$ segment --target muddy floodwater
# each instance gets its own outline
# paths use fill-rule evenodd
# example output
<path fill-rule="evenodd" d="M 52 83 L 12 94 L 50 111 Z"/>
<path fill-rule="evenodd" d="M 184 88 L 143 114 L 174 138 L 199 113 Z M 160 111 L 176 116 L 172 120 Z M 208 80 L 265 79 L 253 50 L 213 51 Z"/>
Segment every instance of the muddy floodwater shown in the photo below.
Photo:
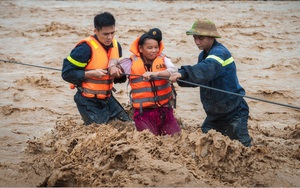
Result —
<path fill-rule="evenodd" d="M 255 187 L 300 187 L 300 110 L 289 106 L 300 107 L 300 1 L 294 1 L 156 1 L 138 0 L 133 2 L 125 0 L 115 1 L 29 1 L 0 1 L 0 72 L 0 128 L 0 156 L 0 186 L 96 186 L 121 187 L 140 186 L 157 187 L 162 186 L 199 187 L 204 186 Z M 164 52 L 179 69 L 181 65 L 194 65 L 200 52 L 194 43 L 193 37 L 185 34 L 197 18 L 207 18 L 214 21 L 222 38 L 217 40 L 222 43 L 230 50 L 235 61 L 240 83 L 246 91 L 246 95 L 265 100 L 287 105 L 287 107 L 257 100 L 245 98 L 250 108 L 249 119 L 249 132 L 253 140 L 253 147 L 247 148 L 215 131 L 203 134 L 200 127 L 206 116 L 200 101 L 199 88 L 183 88 L 174 83 L 177 93 L 177 103 L 175 115 L 182 129 L 182 133 L 173 137 L 167 136 L 155 136 L 148 131 L 140 132 L 136 131 L 133 123 L 126 123 L 115 121 L 107 125 L 96 125 L 84 126 L 73 99 L 75 93 L 61 77 L 62 62 L 81 39 L 93 34 L 93 15 L 105 11 L 111 12 L 116 18 L 116 38 L 122 46 L 124 58 L 130 56 L 129 48 L 134 39 L 155 26 L 161 29 L 165 46 Z M 133 114 L 129 101 L 129 86 L 125 83 L 114 85 L 117 90 L 114 94 L 129 114 Z M 23 64 L 37 65 L 42 67 L 27 66 Z M 20 62 L 24 64 L 11 63 Z"/>

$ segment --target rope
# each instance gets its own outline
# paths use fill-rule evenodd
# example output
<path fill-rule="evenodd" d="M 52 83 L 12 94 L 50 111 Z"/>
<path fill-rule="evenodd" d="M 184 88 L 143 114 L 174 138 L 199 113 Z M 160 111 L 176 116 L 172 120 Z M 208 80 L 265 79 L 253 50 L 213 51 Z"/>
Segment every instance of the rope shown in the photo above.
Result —
<path fill-rule="evenodd" d="M 286 104 L 275 102 L 267 100 L 254 97 L 249 96 L 236 93 L 223 90 L 207 86 L 200 84 L 195 83 L 179 79 L 176 81 L 179 82 L 185 83 L 199 87 L 200 87 L 217 91 L 225 93 L 234 95 L 251 99 L 255 100 L 272 104 L 282 106 L 291 108 L 295 109 L 300 110 L 300 107 L 298 106 L 294 106 Z M 0 61 L 7 63 L 11 63 L 23 65 L 27 66 L 36 67 L 40 68 L 53 70 L 57 71 L 61 71 L 61 69 L 54 68 L 42 66 L 28 64 L 15 61 L 5 60 L 0 59 Z M 143 75 L 131 74 L 124 74 L 122 75 L 133 76 L 141 76 Z M 157 77 L 156 78 L 164 79 L 168 79 L 170 78 L 164 77 Z"/>
<path fill-rule="evenodd" d="M 57 71 L 61 71 L 61 69 L 54 68 L 42 66 L 36 65 L 27 64 L 15 61 L 5 60 L 0 59 L 0 61 L 7 63 L 11 63 L 23 65 L 28 66 L 41 68 L 45 69 L 56 70 Z"/>
<path fill-rule="evenodd" d="M 296 106 L 289 105 L 276 102 L 270 101 L 263 99 L 258 98 L 244 95 L 240 94 L 227 91 L 215 88 L 209 87 L 210 86 L 205 86 L 203 85 L 190 82 L 178 79 L 177 81 L 190 84 L 193 85 L 198 86 L 209 89 L 221 92 L 230 94 L 243 97 L 251 99 L 256 100 L 263 102 L 269 103 L 273 104 L 287 107 L 296 109 L 300 110 L 300 107 Z"/>

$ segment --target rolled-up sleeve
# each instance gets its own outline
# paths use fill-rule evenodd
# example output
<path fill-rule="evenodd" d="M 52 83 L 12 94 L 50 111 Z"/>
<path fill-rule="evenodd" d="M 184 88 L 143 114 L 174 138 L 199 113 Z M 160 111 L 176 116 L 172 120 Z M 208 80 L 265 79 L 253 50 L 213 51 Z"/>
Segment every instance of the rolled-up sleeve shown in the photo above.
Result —
<path fill-rule="evenodd" d="M 170 74 L 178 72 L 178 68 L 172 63 L 171 59 L 170 59 L 166 57 L 164 57 L 164 61 L 167 68 L 167 70 Z"/>
<path fill-rule="evenodd" d="M 122 67 L 122 68 L 124 72 L 124 74 L 130 74 L 131 72 L 131 70 L 132 62 L 130 58 L 125 58 L 121 60 L 117 63 Z"/>

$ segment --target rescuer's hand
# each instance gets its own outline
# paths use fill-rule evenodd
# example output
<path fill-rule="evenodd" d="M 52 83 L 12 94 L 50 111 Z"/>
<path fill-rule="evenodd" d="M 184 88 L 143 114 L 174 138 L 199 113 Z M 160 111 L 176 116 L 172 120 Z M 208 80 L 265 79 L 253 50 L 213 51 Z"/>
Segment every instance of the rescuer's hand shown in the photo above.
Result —
<path fill-rule="evenodd" d="M 169 78 L 170 81 L 172 82 L 176 82 L 178 78 L 179 80 L 181 78 L 181 74 L 177 72 L 178 73 L 172 73 L 170 77 Z"/>
<path fill-rule="evenodd" d="M 97 78 L 101 78 L 107 74 L 107 71 L 102 69 L 97 69 L 93 70 L 85 71 L 85 78 L 90 78 L 92 77 Z"/>
<path fill-rule="evenodd" d="M 108 72 L 111 77 L 117 77 L 117 78 L 121 77 L 123 73 L 122 70 L 115 65 L 113 65 L 108 68 Z"/>

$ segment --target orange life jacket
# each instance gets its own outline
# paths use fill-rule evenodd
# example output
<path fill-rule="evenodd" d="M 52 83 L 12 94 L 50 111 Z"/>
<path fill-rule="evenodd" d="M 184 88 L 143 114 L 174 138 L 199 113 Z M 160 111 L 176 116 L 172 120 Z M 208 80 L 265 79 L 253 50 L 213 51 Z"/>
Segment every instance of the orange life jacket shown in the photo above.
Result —
<path fill-rule="evenodd" d="M 112 58 L 119 58 L 119 54 L 117 41 L 113 38 L 113 47 L 108 50 L 108 52 L 104 49 L 102 45 L 92 36 L 89 37 L 80 41 L 77 45 L 82 44 L 80 43 L 86 42 L 90 47 L 92 51 L 91 59 L 89 61 L 86 67 L 85 66 L 85 71 L 97 69 L 106 69 L 108 68 L 109 60 Z M 96 97 L 100 99 L 105 99 L 109 97 L 110 97 L 112 88 L 113 88 L 113 79 L 108 75 L 106 75 L 101 78 L 91 78 L 85 79 L 81 86 L 82 94 L 84 97 L 88 97 L 91 98 Z"/>
<path fill-rule="evenodd" d="M 172 96 L 172 88 L 170 83 L 166 79 L 154 78 L 148 81 L 143 79 L 143 77 L 139 76 L 129 76 L 130 81 L 131 91 L 132 104 L 134 108 L 138 108 L 153 107 L 157 106 L 159 107 L 168 104 Z M 131 73 L 133 75 L 143 75 L 146 71 L 144 64 L 141 58 L 136 56 L 132 57 L 133 63 L 132 62 Z M 151 69 L 152 72 L 162 71 L 167 69 L 163 61 L 164 55 L 162 54 L 156 58 L 153 63 Z"/>
<path fill-rule="evenodd" d="M 132 76 L 129 77 L 131 89 L 131 98 L 133 107 L 139 109 L 147 107 L 159 107 L 168 104 L 172 96 L 172 88 L 170 83 L 165 79 L 153 78 L 149 81 L 145 80 L 140 76 L 133 76 L 136 75 L 143 75 L 146 71 L 144 64 L 137 49 L 139 39 L 135 40 L 130 49 L 134 53 L 131 57 L 132 63 L 131 72 Z M 166 70 L 166 65 L 165 67 L 164 59 L 165 55 L 160 52 L 163 50 L 163 43 L 161 42 L 159 54 L 153 62 L 151 68 L 151 72 L 156 72 Z"/>

